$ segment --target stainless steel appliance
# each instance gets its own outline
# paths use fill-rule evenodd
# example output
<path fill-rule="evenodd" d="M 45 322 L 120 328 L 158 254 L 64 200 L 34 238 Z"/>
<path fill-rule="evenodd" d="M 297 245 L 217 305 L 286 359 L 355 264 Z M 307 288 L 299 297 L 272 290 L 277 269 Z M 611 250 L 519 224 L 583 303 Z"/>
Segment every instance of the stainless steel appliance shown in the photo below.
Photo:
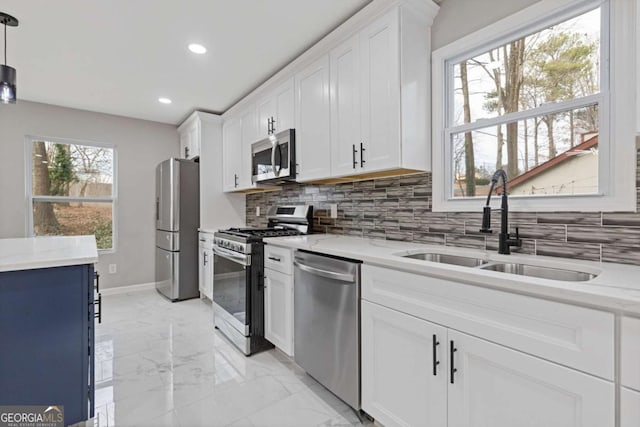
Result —
<path fill-rule="evenodd" d="M 295 181 L 296 177 L 295 134 L 295 129 L 290 129 L 271 135 L 267 138 L 252 144 L 252 178 L 253 182 L 266 182 L 273 183 L 291 181 Z"/>
<path fill-rule="evenodd" d="M 313 208 L 309 206 L 279 206 L 268 209 L 268 229 L 245 229 L 233 228 L 219 231 L 214 234 L 214 278 L 213 299 L 214 324 L 228 339 L 247 356 L 273 346 L 264 337 L 264 250 L 263 237 L 274 237 L 304 234 L 310 230 Z"/>
<path fill-rule="evenodd" d="M 360 409 L 360 262 L 298 250 L 294 259 L 294 353 L 295 362 L 309 374 L 342 400 L 356 410 Z"/>
<path fill-rule="evenodd" d="M 156 251 L 155 270 L 156 288 L 158 292 L 173 301 L 199 297 L 198 282 L 198 233 L 197 229 L 199 225 L 199 163 L 187 160 L 172 158 L 159 164 L 156 169 Z"/>

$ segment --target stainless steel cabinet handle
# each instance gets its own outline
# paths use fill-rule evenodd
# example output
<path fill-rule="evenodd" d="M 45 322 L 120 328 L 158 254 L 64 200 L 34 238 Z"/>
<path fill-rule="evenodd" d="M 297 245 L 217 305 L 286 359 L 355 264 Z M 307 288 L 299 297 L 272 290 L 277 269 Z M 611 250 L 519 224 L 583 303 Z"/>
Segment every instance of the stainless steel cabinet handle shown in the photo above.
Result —
<path fill-rule="evenodd" d="M 294 261 L 294 265 L 299 268 L 299 269 L 308 273 L 323 277 L 345 282 L 355 283 L 355 276 L 350 274 L 338 273 L 313 267 L 303 264 L 297 260 Z"/>
<path fill-rule="evenodd" d="M 271 260 L 278 262 L 281 262 L 281 258 L 280 258 L 269 256 L 268 259 Z"/>
<path fill-rule="evenodd" d="M 186 147 L 185 145 L 185 158 L 188 158 L 189 156 L 189 147 Z"/>
<path fill-rule="evenodd" d="M 207 252 L 204 252 L 203 255 L 204 257 L 203 261 L 203 265 L 206 266 L 208 262 L 208 256 Z"/>

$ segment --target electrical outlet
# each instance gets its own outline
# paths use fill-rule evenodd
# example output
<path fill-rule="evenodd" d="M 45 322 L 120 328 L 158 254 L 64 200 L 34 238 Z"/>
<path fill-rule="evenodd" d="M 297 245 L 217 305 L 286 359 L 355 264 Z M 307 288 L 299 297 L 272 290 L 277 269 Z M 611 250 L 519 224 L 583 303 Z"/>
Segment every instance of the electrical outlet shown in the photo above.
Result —
<path fill-rule="evenodd" d="M 260 206 L 257 206 L 256 209 L 256 217 L 259 217 L 260 215 Z"/>
<path fill-rule="evenodd" d="M 337 204 L 330 204 L 330 217 L 333 218 L 337 218 L 338 214 L 337 213 Z"/>
<path fill-rule="evenodd" d="M 115 264 L 109 264 L 108 268 L 109 274 L 116 274 L 117 272 L 117 265 Z"/>

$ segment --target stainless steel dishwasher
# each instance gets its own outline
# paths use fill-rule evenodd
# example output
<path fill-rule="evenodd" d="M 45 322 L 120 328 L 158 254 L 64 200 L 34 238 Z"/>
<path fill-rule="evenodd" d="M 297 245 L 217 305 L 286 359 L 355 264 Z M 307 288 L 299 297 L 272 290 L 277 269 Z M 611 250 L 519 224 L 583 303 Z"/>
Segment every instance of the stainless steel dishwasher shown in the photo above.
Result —
<path fill-rule="evenodd" d="M 360 407 L 360 261 L 339 258 L 298 250 L 294 259 L 294 359 L 299 366 L 333 393 L 357 411 Z"/>

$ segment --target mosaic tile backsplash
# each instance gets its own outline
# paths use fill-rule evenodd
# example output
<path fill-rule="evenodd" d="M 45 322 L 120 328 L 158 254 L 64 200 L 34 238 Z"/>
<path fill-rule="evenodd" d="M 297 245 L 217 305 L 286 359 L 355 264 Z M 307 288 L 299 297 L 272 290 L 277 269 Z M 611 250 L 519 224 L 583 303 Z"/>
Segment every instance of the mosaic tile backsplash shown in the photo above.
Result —
<path fill-rule="evenodd" d="M 250 194 L 246 196 L 247 226 L 266 227 L 266 216 L 256 217 L 256 206 L 264 213 L 269 206 L 280 204 L 310 204 L 314 206 L 313 232 L 347 235 L 482 249 L 497 251 L 500 214 L 496 212 L 492 217 L 492 226 L 494 233 L 490 235 L 479 233 L 482 216 L 481 203 L 476 212 L 462 213 L 448 213 L 432 212 L 432 185 L 430 173 L 400 177 L 376 179 L 349 183 L 315 185 L 291 184 L 283 186 L 282 191 Z M 640 265 L 640 213 L 526 212 L 509 212 L 511 232 L 518 226 L 523 243 L 522 248 L 512 248 L 513 252 Z M 338 218 L 330 218 L 329 204 L 338 204 Z M 640 166 L 636 178 L 636 185 L 640 201 Z M 640 164 L 640 149 L 637 157 Z"/>

